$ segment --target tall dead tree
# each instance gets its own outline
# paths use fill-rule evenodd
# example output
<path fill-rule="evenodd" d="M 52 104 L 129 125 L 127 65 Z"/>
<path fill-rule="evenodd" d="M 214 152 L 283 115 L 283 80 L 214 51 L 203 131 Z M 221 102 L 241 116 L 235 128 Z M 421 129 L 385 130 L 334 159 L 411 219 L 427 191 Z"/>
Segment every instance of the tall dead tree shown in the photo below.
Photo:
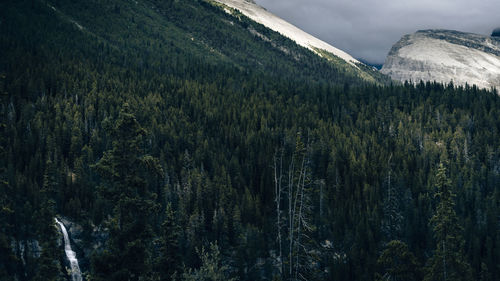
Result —
<path fill-rule="evenodd" d="M 304 145 L 300 135 L 298 133 L 294 148 L 290 155 L 285 155 L 283 149 L 276 153 L 274 159 L 274 171 L 276 219 L 278 251 L 278 261 L 279 273 L 283 279 L 294 280 L 307 280 L 306 273 L 310 265 L 310 248 L 308 244 L 310 240 L 309 234 L 314 228 L 311 223 L 312 205 L 312 181 L 310 173 L 310 144 Z M 283 244 L 287 248 L 283 254 Z M 284 163 L 288 162 L 285 167 Z M 285 215 L 282 214 L 284 209 Z M 287 266 L 286 270 L 283 266 Z"/>

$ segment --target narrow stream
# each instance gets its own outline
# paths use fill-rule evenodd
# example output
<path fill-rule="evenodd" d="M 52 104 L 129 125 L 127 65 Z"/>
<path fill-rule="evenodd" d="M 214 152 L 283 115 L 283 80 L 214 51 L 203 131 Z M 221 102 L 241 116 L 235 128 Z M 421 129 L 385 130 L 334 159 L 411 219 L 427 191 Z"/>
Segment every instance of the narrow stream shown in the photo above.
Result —
<path fill-rule="evenodd" d="M 63 234 L 65 246 L 65 250 L 66 256 L 68 259 L 70 263 L 71 269 L 71 273 L 72 281 L 82 281 L 82 277 L 77 258 L 76 257 L 76 253 L 72 250 L 69 237 L 66 229 L 63 223 L 61 222 L 56 218 L 55 219 L 56 223 L 59 224 L 60 227 Z"/>

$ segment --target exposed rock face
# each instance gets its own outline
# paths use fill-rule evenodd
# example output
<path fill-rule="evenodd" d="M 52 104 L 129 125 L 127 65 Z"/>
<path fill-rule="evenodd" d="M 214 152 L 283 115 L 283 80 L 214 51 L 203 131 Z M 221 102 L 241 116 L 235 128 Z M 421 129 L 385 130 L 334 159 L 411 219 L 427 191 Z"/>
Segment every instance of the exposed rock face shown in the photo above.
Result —
<path fill-rule="evenodd" d="M 65 226 L 72 244 L 73 249 L 76 253 L 79 261 L 82 272 L 88 271 L 89 267 L 90 258 L 94 250 L 99 252 L 108 239 L 108 234 L 107 230 L 93 225 L 89 225 L 85 228 L 78 224 L 64 217 L 58 216 L 58 218 Z M 59 245 L 63 248 L 64 242 L 61 234 L 59 241 Z"/>
<path fill-rule="evenodd" d="M 435 81 L 448 83 L 452 80 L 455 85 L 474 84 L 481 88 L 489 89 L 493 87 L 500 88 L 500 38 L 448 30 L 423 30 L 412 34 L 403 36 L 392 48 L 381 71 L 396 80 L 405 81 Z"/>
<path fill-rule="evenodd" d="M 27 262 L 27 260 L 34 258 L 39 258 L 41 254 L 42 250 L 42 249 L 38 241 L 38 240 L 31 239 L 29 240 L 22 240 L 18 241 L 12 240 L 11 243 L 11 247 L 14 251 L 16 256 L 19 257 L 20 260 L 23 266 L 26 266 Z"/>

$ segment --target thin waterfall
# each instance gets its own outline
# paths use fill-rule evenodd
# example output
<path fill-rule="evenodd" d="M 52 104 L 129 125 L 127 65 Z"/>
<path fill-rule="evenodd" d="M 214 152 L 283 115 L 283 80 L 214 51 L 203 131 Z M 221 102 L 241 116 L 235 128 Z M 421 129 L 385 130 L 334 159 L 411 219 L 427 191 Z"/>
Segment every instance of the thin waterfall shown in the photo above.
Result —
<path fill-rule="evenodd" d="M 66 256 L 68 259 L 70 263 L 71 269 L 71 273 L 72 281 L 82 281 L 82 277 L 77 258 L 76 257 L 76 253 L 72 250 L 69 237 L 66 229 L 63 223 L 61 222 L 56 218 L 55 219 L 56 223 L 59 224 L 60 227 L 63 234 L 65 246 L 65 250 Z"/>

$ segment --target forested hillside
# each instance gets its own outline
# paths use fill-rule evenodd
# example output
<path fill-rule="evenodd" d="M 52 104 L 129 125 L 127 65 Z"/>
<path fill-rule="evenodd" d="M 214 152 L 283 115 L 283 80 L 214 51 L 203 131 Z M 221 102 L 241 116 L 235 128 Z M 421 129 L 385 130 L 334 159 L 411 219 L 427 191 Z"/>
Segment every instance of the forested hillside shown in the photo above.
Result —
<path fill-rule="evenodd" d="M 378 83 L 369 83 L 354 69 L 322 58 L 246 18 L 230 16 L 220 8 L 204 1 L 107 0 L 43 1 L 32 0 L 0 2 L 0 280 L 68 280 L 63 245 L 53 217 L 64 217 L 82 226 L 82 249 L 78 253 L 86 280 L 500 280 L 500 99 L 497 93 L 470 87 L 425 83 L 394 85 L 375 73 Z"/>

